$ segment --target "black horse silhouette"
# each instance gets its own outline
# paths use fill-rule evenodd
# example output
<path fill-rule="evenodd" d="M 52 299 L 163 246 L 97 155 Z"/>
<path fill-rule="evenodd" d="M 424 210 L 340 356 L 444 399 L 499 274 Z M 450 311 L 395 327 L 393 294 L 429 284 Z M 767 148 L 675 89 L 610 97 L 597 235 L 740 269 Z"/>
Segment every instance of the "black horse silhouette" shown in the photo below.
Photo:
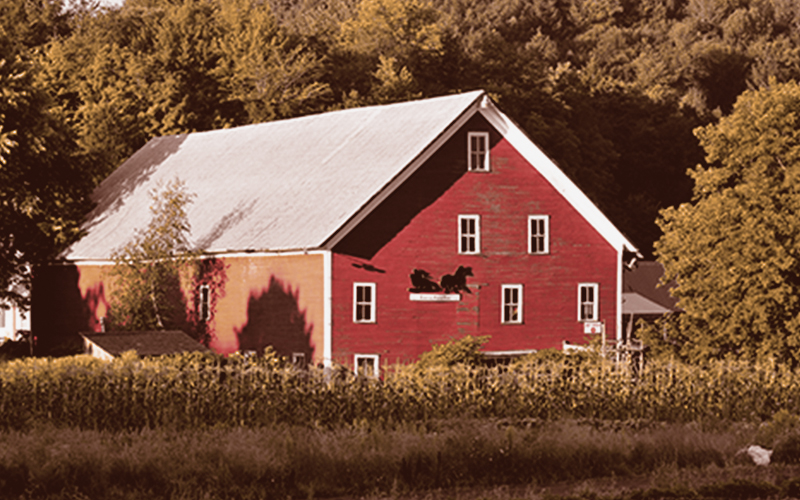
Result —
<path fill-rule="evenodd" d="M 431 279 L 432 277 L 427 271 L 419 269 L 414 269 L 412 274 L 410 276 L 413 287 L 409 289 L 410 292 L 415 293 L 428 293 L 441 291 L 441 286 Z"/>
<path fill-rule="evenodd" d="M 443 289 L 445 293 L 457 293 L 462 290 L 468 293 L 471 293 L 466 284 L 466 276 L 473 276 L 472 268 L 470 267 L 459 266 L 453 275 L 445 275 L 441 278 L 440 283 L 441 289 Z"/>

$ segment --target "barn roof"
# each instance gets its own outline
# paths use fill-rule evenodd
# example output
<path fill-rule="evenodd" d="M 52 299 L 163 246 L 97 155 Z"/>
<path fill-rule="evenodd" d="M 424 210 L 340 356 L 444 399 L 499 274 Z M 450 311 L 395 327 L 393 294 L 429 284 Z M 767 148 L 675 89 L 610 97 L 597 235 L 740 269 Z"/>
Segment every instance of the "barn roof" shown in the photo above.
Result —
<path fill-rule="evenodd" d="M 190 242 L 195 248 L 209 253 L 306 250 L 330 247 L 417 167 L 467 119 L 479 111 L 504 135 L 518 136 L 515 145 L 553 183 L 616 248 L 632 246 L 569 179 L 479 90 L 462 94 L 380 106 L 349 109 L 285 120 L 213 131 L 153 138 L 101 183 L 92 196 L 97 205 L 82 226 L 86 235 L 61 256 L 71 261 L 108 260 L 114 250 L 128 241 L 136 229 L 145 229 L 150 219 L 150 192 L 178 177 L 195 197 L 187 211 L 191 227 Z"/>
<path fill-rule="evenodd" d="M 210 350 L 182 331 L 175 330 L 173 331 L 142 331 L 124 332 L 90 333 L 81 334 L 83 337 L 95 344 L 111 355 L 118 356 L 127 351 L 135 351 L 140 356 L 154 356 L 192 352 L 206 352 Z"/>
<path fill-rule="evenodd" d="M 676 286 L 675 282 L 661 284 L 661 279 L 664 273 L 663 265 L 654 261 L 638 261 L 633 268 L 625 268 L 623 272 L 623 314 L 662 314 L 681 311 L 676 298 L 672 296 L 670 290 Z"/>

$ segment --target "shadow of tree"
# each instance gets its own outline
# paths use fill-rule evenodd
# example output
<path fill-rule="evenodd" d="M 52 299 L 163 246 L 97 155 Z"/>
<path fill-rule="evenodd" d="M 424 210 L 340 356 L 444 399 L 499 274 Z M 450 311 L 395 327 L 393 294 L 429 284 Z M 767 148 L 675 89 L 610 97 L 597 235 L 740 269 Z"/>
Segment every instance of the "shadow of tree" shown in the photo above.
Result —
<path fill-rule="evenodd" d="M 277 354 L 291 358 L 293 353 L 302 353 L 307 363 L 311 361 L 314 350 L 310 340 L 313 326 L 306 323 L 306 311 L 299 310 L 299 290 L 294 290 L 272 275 L 267 289 L 259 294 L 251 294 L 248 303 L 248 321 L 240 330 L 236 331 L 240 350 L 261 353 L 268 346 L 272 346 Z"/>
<path fill-rule="evenodd" d="M 44 266 L 37 269 L 33 276 L 31 313 L 32 323 L 32 333 L 36 339 L 35 355 L 53 355 L 76 354 L 82 351 L 82 342 L 79 332 L 86 331 L 94 312 L 84 299 L 79 286 L 80 276 L 78 268 L 73 265 L 61 265 L 57 266 Z"/>
<path fill-rule="evenodd" d="M 160 165 L 173 155 L 177 153 L 188 136 L 184 134 L 152 139 L 119 167 L 111 173 L 105 181 L 93 193 L 94 208 L 81 229 L 87 233 L 105 217 L 117 210 L 129 196 L 149 179 Z"/>

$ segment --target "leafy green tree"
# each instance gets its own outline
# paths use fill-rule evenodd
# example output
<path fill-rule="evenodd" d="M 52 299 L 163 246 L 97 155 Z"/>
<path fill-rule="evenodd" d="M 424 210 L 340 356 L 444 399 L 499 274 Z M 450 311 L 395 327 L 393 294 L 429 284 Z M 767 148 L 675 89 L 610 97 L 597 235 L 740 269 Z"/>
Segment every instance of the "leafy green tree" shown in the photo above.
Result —
<path fill-rule="evenodd" d="M 160 191 L 151 191 L 151 220 L 146 228 L 137 232 L 131 240 L 112 254 L 114 265 L 110 272 L 113 282 L 110 309 L 111 322 L 114 328 L 129 330 L 161 330 L 175 328 L 185 323 L 186 309 L 181 290 L 182 274 L 195 256 L 189 249 L 188 234 L 191 228 L 186 211 L 193 198 L 192 194 L 186 192 L 185 183 L 176 179 L 166 184 Z"/>
<path fill-rule="evenodd" d="M 36 68 L 25 47 L 7 38 L 0 31 L 0 298 L 14 301 L 23 307 L 27 306 L 27 294 L 19 292 L 29 287 L 31 266 L 48 261 L 77 236 L 79 223 L 88 206 L 88 194 L 91 188 L 87 165 L 78 153 L 76 145 L 67 127 L 51 109 L 52 102 L 46 92 L 35 82 Z"/>
<path fill-rule="evenodd" d="M 664 234 L 655 246 L 658 257 L 665 267 L 665 280 L 676 279 L 679 285 L 674 292 L 685 312 L 672 332 L 671 341 L 680 345 L 680 353 L 690 359 L 732 356 L 753 359 L 770 356 L 796 364 L 800 361 L 800 178 L 800 85 L 793 83 L 779 84 L 773 80 L 768 88 L 744 93 L 737 101 L 731 114 L 718 122 L 695 131 L 707 155 L 707 166 L 698 166 L 689 172 L 694 182 L 693 201 L 663 211 L 659 222 Z"/>
<path fill-rule="evenodd" d="M 255 123 L 305 114 L 317 110 L 330 91 L 329 86 L 321 81 L 323 66 L 321 59 L 296 37 L 289 37 L 278 24 L 267 3 L 250 0 L 231 0 L 220 4 L 217 17 L 221 35 L 219 41 L 220 49 L 219 62 L 213 74 L 223 86 L 226 101 L 241 109 L 245 115 L 238 120 L 243 123 Z"/>

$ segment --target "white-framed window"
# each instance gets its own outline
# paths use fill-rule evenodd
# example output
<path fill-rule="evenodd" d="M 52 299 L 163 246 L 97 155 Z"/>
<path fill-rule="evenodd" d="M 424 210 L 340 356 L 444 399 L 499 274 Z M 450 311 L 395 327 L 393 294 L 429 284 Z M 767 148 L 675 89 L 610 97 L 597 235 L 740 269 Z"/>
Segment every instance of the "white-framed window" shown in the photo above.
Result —
<path fill-rule="evenodd" d="M 476 215 L 458 215 L 458 253 L 463 254 L 476 254 L 480 253 L 480 216 Z"/>
<path fill-rule="evenodd" d="M 354 354 L 354 373 L 358 376 L 364 376 L 378 378 L 379 376 L 379 355 L 375 354 Z"/>
<path fill-rule="evenodd" d="M 293 365 L 299 368 L 306 368 L 306 360 L 305 353 L 299 352 L 293 352 L 291 358 Z"/>
<path fill-rule="evenodd" d="M 581 283 L 578 287 L 578 321 L 598 321 L 599 315 L 599 285 L 596 283 Z"/>
<path fill-rule="evenodd" d="M 375 323 L 376 319 L 376 283 L 354 283 L 353 308 L 353 321 L 356 323 Z"/>
<path fill-rule="evenodd" d="M 519 284 L 505 284 L 501 286 L 501 322 L 504 324 L 518 324 L 522 323 L 523 289 L 523 285 Z"/>
<path fill-rule="evenodd" d="M 549 254 L 549 216 L 545 215 L 530 215 L 528 218 L 528 252 L 531 254 Z"/>
<path fill-rule="evenodd" d="M 490 168 L 489 141 L 489 132 L 468 132 L 468 171 L 479 171 L 488 172 Z"/>
<path fill-rule="evenodd" d="M 7 311 L 4 307 L 0 306 L 0 329 L 4 329 L 6 326 L 6 311 Z"/>
<path fill-rule="evenodd" d="M 204 322 L 208 321 L 210 318 L 210 291 L 209 286 L 204 284 L 199 286 L 198 293 L 198 317 L 199 321 Z"/>

